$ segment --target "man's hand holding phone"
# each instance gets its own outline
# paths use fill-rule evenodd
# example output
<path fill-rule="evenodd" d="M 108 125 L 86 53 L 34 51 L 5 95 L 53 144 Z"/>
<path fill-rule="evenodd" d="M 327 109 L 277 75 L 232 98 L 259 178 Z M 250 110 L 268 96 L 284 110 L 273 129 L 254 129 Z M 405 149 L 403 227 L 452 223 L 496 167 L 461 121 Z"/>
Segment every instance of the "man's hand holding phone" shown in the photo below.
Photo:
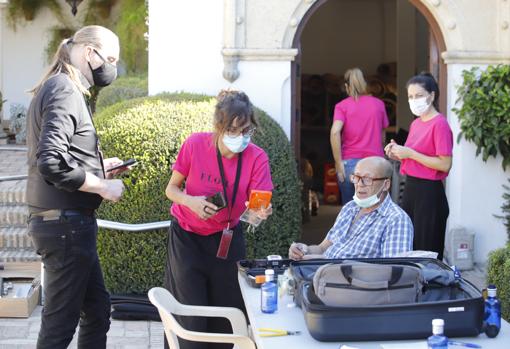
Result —
<path fill-rule="evenodd" d="M 110 179 L 119 174 L 131 169 L 132 167 L 137 165 L 137 161 L 135 159 L 131 159 L 124 161 L 121 160 L 116 157 L 105 159 L 104 158 L 103 163 L 105 170 L 107 179 Z"/>

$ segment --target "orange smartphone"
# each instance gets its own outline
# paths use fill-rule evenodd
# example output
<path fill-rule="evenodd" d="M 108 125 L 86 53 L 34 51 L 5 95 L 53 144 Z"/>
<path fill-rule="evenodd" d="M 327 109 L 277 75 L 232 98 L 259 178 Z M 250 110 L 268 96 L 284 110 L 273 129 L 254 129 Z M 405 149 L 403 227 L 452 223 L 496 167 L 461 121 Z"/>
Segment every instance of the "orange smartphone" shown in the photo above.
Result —
<path fill-rule="evenodd" d="M 272 196 L 272 192 L 271 191 L 259 190 L 251 190 L 250 195 L 248 207 L 249 209 L 258 210 L 263 207 L 265 208 L 269 207 L 271 200 Z"/>

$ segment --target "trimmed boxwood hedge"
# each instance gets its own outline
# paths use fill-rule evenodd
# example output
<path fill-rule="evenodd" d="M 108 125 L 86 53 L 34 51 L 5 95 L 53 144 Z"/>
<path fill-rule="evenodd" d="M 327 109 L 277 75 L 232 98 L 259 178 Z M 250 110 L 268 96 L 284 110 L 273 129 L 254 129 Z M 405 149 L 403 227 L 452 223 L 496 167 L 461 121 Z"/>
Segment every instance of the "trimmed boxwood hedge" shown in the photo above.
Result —
<path fill-rule="evenodd" d="M 496 250 L 492 252 L 489 257 L 488 270 L 488 283 L 495 284 L 497 288 L 497 295 L 501 302 L 502 308 L 502 316 L 505 320 L 510 321 L 510 244 L 507 244 L 507 246 Z"/>
<path fill-rule="evenodd" d="M 98 212 L 99 218 L 127 223 L 138 223 L 168 220 L 170 202 L 165 196 L 164 191 L 171 174 L 170 168 L 176 157 L 182 143 L 191 133 L 211 130 L 215 99 L 208 96 L 181 93 L 161 95 L 130 100 L 106 108 L 94 118 L 105 157 L 136 158 L 140 164 L 123 177 L 127 188 L 122 200 L 115 204 L 104 202 Z M 273 201 L 274 214 L 253 233 L 247 234 L 248 258 L 260 257 L 276 253 L 286 255 L 289 244 L 299 236 L 301 220 L 299 183 L 294 155 L 288 139 L 278 124 L 262 111 L 257 110 L 261 126 L 253 138 L 254 142 L 266 150 L 269 157 L 274 186 Z M 145 293 L 150 287 L 162 285 L 165 266 L 167 231 L 156 231 L 135 233 L 100 230 L 98 241 L 98 248 L 107 287 L 112 293 Z"/>
<path fill-rule="evenodd" d="M 96 101 L 95 107 L 98 112 L 107 107 L 126 100 L 147 96 L 148 94 L 148 80 L 146 75 L 139 76 L 123 76 L 118 78 L 110 85 L 100 89 Z"/>

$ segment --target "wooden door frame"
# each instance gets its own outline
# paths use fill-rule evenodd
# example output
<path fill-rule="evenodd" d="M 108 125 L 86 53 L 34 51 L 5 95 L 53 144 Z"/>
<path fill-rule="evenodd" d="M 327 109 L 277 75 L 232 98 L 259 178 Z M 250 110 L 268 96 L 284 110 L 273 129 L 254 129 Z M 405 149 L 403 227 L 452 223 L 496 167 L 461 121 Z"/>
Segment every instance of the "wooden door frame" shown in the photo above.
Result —
<path fill-rule="evenodd" d="M 301 47 L 300 42 L 302 33 L 308 21 L 322 5 L 330 0 L 317 0 L 308 10 L 302 18 L 295 33 L 292 44 L 292 48 L 296 48 L 298 52 L 291 64 L 291 142 L 292 142 L 297 160 L 300 161 L 301 133 L 301 87 L 300 83 L 301 79 Z"/>
<path fill-rule="evenodd" d="M 446 51 L 446 44 L 442 33 L 438 23 L 428 8 L 423 4 L 422 0 L 408 0 L 425 18 L 429 26 L 430 31 L 434 37 L 438 47 L 439 51 L 439 56 L 441 53 Z M 446 96 L 447 88 L 447 67 L 441 57 L 439 57 L 439 73 L 438 82 L 440 94 L 439 99 L 439 108 L 442 113 L 446 116 L 447 112 L 447 100 Z"/>
<path fill-rule="evenodd" d="M 318 8 L 330 0 L 317 0 L 308 10 L 300 21 L 293 39 L 292 48 L 296 48 L 298 52 L 291 64 L 291 139 L 295 152 L 296 157 L 299 161 L 300 157 L 301 137 L 301 88 L 300 84 L 301 68 L 301 48 L 300 43 L 303 30 L 309 20 L 318 9 Z M 424 0 L 408 0 L 425 18 L 432 34 L 436 40 L 440 54 L 446 51 L 446 46 L 443 35 L 438 23 L 428 8 L 421 2 Z M 440 110 L 446 115 L 447 97 L 446 99 L 447 85 L 447 66 L 440 57 L 439 72 L 439 79 L 438 83 L 440 92 L 439 103 Z"/>

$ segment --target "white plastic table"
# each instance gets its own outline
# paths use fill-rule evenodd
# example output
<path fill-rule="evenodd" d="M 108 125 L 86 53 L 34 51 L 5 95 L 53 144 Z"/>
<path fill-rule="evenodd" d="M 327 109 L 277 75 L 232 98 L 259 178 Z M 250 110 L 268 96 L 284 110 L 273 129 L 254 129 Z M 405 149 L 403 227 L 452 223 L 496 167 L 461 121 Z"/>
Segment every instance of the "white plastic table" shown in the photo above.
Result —
<path fill-rule="evenodd" d="M 249 285 L 240 273 L 238 277 L 241 290 L 252 330 L 252 337 L 256 344 L 258 349 L 294 349 L 333 348 L 338 349 L 343 345 L 350 347 L 362 349 L 427 349 L 425 340 L 353 342 L 321 342 L 312 338 L 308 331 L 305 323 L 304 316 L 301 309 L 297 307 L 289 307 L 288 304 L 293 304 L 291 296 L 286 295 L 279 299 L 278 312 L 273 314 L 265 314 L 260 311 L 260 289 L 254 288 Z M 485 334 L 481 334 L 477 337 L 455 338 L 451 340 L 480 344 L 484 349 L 510 349 L 510 324 L 502 319 L 502 326 L 499 335 L 495 338 L 488 338 Z M 265 328 L 282 329 L 292 331 L 301 331 L 300 335 L 273 337 L 259 337 L 258 328 Z M 464 348 L 459 346 L 450 346 L 450 348 Z"/>

